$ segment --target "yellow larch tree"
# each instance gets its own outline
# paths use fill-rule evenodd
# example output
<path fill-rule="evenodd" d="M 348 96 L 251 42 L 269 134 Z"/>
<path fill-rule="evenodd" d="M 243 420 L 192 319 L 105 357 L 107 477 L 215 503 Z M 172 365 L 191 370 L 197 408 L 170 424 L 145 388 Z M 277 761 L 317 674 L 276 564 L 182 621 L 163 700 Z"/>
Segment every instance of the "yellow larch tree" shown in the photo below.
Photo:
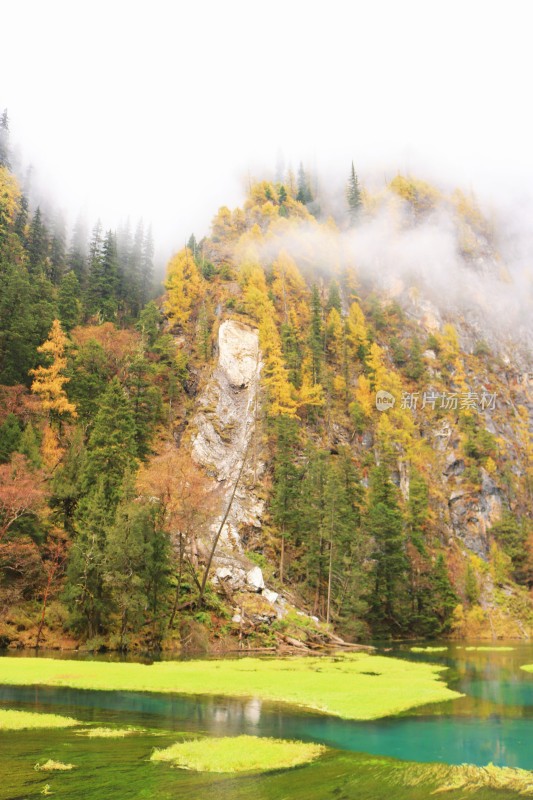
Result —
<path fill-rule="evenodd" d="M 351 303 L 346 321 L 346 334 L 347 342 L 354 357 L 360 358 L 362 354 L 362 350 L 367 344 L 367 339 L 368 333 L 365 318 L 363 312 L 358 303 L 355 301 Z"/>
<path fill-rule="evenodd" d="M 164 309 L 172 325 L 179 327 L 185 326 L 188 321 L 195 303 L 200 296 L 202 285 L 202 278 L 199 272 L 192 253 L 189 248 L 185 248 L 172 257 L 168 265 L 165 286 L 167 293 L 167 298 L 164 304 Z"/>
<path fill-rule="evenodd" d="M 76 406 L 68 400 L 64 386 L 70 379 L 64 374 L 68 363 L 65 354 L 67 342 L 67 338 L 62 329 L 59 320 L 55 319 L 53 323 L 47 340 L 38 348 L 38 352 L 46 356 L 49 364 L 45 366 L 40 366 L 29 372 L 34 378 L 31 389 L 40 399 L 43 407 L 52 416 L 59 420 L 67 416 L 77 417 Z"/>

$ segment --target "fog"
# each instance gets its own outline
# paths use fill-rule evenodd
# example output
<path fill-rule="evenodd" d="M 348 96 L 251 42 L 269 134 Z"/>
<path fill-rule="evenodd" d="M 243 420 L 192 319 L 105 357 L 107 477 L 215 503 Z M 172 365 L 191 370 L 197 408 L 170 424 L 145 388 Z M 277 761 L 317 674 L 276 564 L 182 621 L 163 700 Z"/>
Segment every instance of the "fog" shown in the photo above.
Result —
<path fill-rule="evenodd" d="M 98 216 L 110 227 L 129 216 L 151 222 L 161 251 L 179 248 L 191 232 L 203 236 L 218 206 L 239 204 L 248 178 L 274 168 L 278 152 L 296 169 L 300 160 L 325 176 L 347 176 L 352 158 L 362 181 L 381 181 L 399 171 L 416 173 L 475 190 L 489 202 L 527 197 L 533 184 L 532 119 L 528 98 L 533 55 L 529 43 L 528 2 L 442 1 L 313 2 L 272 0 L 267 6 L 236 0 L 171 4 L 162 1 L 70 3 L 65 0 L 31 0 L 3 8 L 0 54 L 0 108 L 9 108 L 13 141 L 19 144 L 24 162 L 36 165 L 36 181 L 73 220 L 82 208 L 91 221 Z"/>

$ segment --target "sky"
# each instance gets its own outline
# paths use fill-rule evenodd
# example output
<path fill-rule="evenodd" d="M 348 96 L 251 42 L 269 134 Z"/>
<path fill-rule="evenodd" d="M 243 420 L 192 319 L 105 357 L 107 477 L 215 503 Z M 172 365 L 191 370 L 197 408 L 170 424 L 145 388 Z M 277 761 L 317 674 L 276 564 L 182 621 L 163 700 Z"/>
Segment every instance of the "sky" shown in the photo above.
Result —
<path fill-rule="evenodd" d="M 363 183 L 379 182 L 405 171 L 474 190 L 487 201 L 531 198 L 533 183 L 533 117 L 530 80 L 533 73 L 529 0 L 328 0 L 272 0 L 260 3 L 252 0 L 134 1 L 28 0 L 3 7 L 0 40 L 0 109 L 8 107 L 13 143 L 19 145 L 25 162 L 33 162 L 41 185 L 72 218 L 83 208 L 91 221 L 99 215 L 110 228 L 129 216 L 151 222 L 161 249 L 169 253 L 182 245 L 192 231 L 201 238 L 219 206 L 240 204 L 248 180 L 274 170 L 279 151 L 296 168 L 301 160 L 333 183 L 348 175 L 352 158 Z"/>

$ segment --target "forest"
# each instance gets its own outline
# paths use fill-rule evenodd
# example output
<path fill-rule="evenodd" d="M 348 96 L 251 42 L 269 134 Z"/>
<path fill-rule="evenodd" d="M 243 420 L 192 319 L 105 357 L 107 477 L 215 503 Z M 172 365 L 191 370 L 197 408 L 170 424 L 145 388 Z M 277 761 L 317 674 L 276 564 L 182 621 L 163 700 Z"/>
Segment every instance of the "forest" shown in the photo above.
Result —
<path fill-rule="evenodd" d="M 213 523 L 223 513 L 216 480 L 191 454 L 198 398 L 217 366 L 219 325 L 232 319 L 259 332 L 262 366 L 256 437 L 263 469 L 252 488 L 264 504 L 261 525 L 243 525 L 240 536 L 247 563 L 260 567 L 268 583 L 298 611 L 349 640 L 476 635 L 490 626 L 531 626 L 529 591 L 533 582 L 531 506 L 533 454 L 525 391 L 509 379 L 509 368 L 484 338 L 464 347 L 463 320 L 447 317 L 439 328 L 424 325 L 397 300 L 380 291 L 342 251 L 342 234 L 357 236 L 359 226 L 385 205 L 401 216 L 400 225 L 416 227 L 443 203 L 457 225 L 459 250 L 467 268 L 480 253 L 495 248 L 493 233 L 473 198 L 459 191 L 448 197 L 422 180 L 398 175 L 377 195 L 362 187 L 352 163 L 338 219 L 326 214 L 307 170 L 253 182 L 241 209 L 220 208 L 208 236 L 190 241 L 169 260 L 163 287 L 154 280 L 154 240 L 146 224 L 105 231 L 99 222 L 90 229 L 81 217 L 70 231 L 54 212 L 37 204 L 10 162 L 8 116 L 3 113 L 0 132 L 0 645 L 15 647 L 84 647 L 88 649 L 176 649 L 191 639 L 224 647 L 243 646 L 243 623 L 235 620 L 235 599 L 215 581 L 209 556 Z M 287 629 L 288 619 L 257 616 L 245 633 L 246 646 L 273 645 Z M 328 242 L 324 249 L 291 247 L 304 229 Z M 375 405 L 378 390 L 398 399 L 386 414 Z M 459 496 L 466 509 L 460 519 L 453 504 Z M 483 518 L 488 496 L 496 506 Z M 434 432 L 447 430 L 446 447 Z"/>

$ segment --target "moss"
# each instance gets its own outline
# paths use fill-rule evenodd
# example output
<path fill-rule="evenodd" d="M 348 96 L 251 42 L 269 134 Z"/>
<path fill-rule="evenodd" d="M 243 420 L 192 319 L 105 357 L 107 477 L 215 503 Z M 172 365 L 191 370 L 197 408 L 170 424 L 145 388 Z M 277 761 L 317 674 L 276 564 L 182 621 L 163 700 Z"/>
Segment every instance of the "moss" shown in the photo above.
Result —
<path fill-rule="evenodd" d="M 498 652 L 513 651 L 515 648 L 511 646 L 469 646 L 465 647 L 465 651 L 471 651 L 494 652 Z"/>
<path fill-rule="evenodd" d="M 287 703 L 349 719 L 374 719 L 402 712 L 432 702 L 439 702 L 460 697 L 458 693 L 447 688 L 439 677 L 445 667 L 423 663 L 415 663 L 389 657 L 357 653 L 330 658 L 326 657 L 222 660 L 176 662 L 161 662 L 150 665 L 130 663 L 112 663 L 23 658 L 0 658 L 0 683 L 15 685 L 36 685 L 67 686 L 80 689 L 167 692 L 186 694 L 252 697 Z"/>
<path fill-rule="evenodd" d="M 0 731 L 4 730 L 19 730 L 43 728 L 61 728 L 72 727 L 80 724 L 77 720 L 67 717 L 51 714 L 44 714 L 12 710 L 6 710 L 0 709 Z"/>
<path fill-rule="evenodd" d="M 151 757 L 151 761 L 169 762 L 178 767 L 202 772 L 231 773 L 285 769 L 309 762 L 317 758 L 326 750 L 324 746 L 308 743 L 242 735 L 244 736 L 216 738 L 189 741 L 175 744 L 163 750 L 156 750 Z"/>
<path fill-rule="evenodd" d="M 410 651 L 416 653 L 431 653 L 444 652 L 448 650 L 448 647 L 444 646 L 437 646 L 433 647 L 429 646 L 425 647 L 415 646 L 410 648 Z"/>

